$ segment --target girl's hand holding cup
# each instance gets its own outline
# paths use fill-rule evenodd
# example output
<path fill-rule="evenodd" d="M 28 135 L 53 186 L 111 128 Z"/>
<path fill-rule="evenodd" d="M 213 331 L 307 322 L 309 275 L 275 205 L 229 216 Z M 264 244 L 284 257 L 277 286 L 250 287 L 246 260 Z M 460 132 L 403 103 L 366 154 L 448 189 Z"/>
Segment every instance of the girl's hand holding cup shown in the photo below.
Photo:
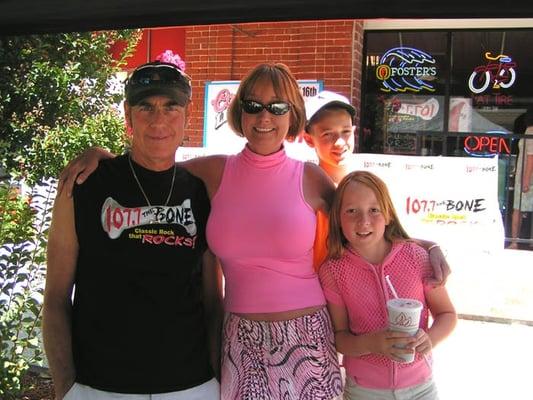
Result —
<path fill-rule="evenodd" d="M 424 355 L 431 353 L 432 349 L 432 342 L 430 337 L 424 329 L 419 329 L 417 333 L 414 337 L 415 341 L 411 342 L 408 347 L 412 349 L 417 353 Z"/>
<path fill-rule="evenodd" d="M 376 332 L 371 334 L 372 342 L 370 353 L 377 353 L 398 362 L 405 362 L 405 357 L 414 353 L 412 345 L 414 343 L 416 338 L 404 332 L 397 331 L 393 331 L 389 329 L 384 329 L 386 330 Z"/>

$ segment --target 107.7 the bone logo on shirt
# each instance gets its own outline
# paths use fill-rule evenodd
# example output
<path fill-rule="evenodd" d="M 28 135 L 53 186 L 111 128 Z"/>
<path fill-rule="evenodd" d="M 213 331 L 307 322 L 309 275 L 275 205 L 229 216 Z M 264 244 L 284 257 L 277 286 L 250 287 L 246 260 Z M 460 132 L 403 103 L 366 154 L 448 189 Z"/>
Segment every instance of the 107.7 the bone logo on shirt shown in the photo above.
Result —
<path fill-rule="evenodd" d="M 119 237 L 123 230 L 145 225 L 156 224 L 164 224 L 169 225 L 176 224 L 182 226 L 190 236 L 196 235 L 197 229 L 190 199 L 185 199 L 181 205 L 171 206 L 149 206 L 128 208 L 121 205 L 116 201 L 108 196 L 103 205 L 101 215 L 101 220 L 104 231 L 108 234 L 111 239 L 115 239 Z"/>

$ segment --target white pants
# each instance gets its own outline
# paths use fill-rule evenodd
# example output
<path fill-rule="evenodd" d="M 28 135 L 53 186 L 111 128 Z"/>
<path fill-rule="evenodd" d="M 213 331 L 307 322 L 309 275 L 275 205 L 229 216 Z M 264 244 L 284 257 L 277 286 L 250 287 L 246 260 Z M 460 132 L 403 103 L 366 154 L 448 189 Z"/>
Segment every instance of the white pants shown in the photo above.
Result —
<path fill-rule="evenodd" d="M 217 380 L 214 378 L 207 382 L 192 388 L 180 391 L 155 394 L 126 394 L 102 391 L 82 384 L 76 383 L 72 386 L 63 398 L 63 400 L 220 400 L 220 388 Z"/>
<path fill-rule="evenodd" d="M 385 390 L 364 388 L 358 385 L 349 377 L 347 377 L 344 393 L 344 400 L 438 400 L 438 394 L 435 383 L 432 379 L 422 384 L 402 389 L 390 390 Z"/>

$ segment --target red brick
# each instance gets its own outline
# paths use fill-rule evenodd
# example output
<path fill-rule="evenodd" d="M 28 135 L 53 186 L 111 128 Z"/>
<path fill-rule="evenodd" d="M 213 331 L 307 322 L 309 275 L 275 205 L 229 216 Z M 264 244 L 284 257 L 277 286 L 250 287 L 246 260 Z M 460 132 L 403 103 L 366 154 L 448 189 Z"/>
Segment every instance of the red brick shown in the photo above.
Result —
<path fill-rule="evenodd" d="M 203 130 L 203 97 L 206 80 L 224 80 L 241 79 L 243 75 L 260 62 L 282 62 L 289 66 L 297 79 L 314 79 L 323 80 L 327 89 L 338 91 L 351 98 L 354 104 L 360 104 L 360 85 L 361 73 L 359 69 L 362 59 L 363 21 L 339 20 L 341 21 L 310 21 L 270 23 L 251 23 L 232 25 L 216 25 L 197 27 L 187 27 L 186 32 L 186 58 L 188 65 L 187 70 L 197 83 L 193 88 L 195 106 L 192 111 L 191 120 L 186 134 L 189 138 L 188 145 L 201 145 Z M 352 65 L 357 67 L 353 74 Z"/>

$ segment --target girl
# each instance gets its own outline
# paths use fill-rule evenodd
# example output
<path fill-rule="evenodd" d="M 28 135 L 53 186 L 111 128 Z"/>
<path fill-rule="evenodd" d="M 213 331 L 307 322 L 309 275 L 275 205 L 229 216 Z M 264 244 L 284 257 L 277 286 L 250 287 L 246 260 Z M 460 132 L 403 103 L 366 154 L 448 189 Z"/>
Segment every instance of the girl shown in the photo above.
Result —
<path fill-rule="evenodd" d="M 456 313 L 444 286 L 431 287 L 423 283 L 432 274 L 427 251 L 411 241 L 399 221 L 386 186 L 382 180 L 370 172 L 357 171 L 349 174 L 341 181 L 335 194 L 330 217 L 328 244 L 328 261 L 320 268 L 320 279 L 324 290 L 334 327 L 337 350 L 344 355 L 346 374 L 345 399 L 437 399 L 437 391 L 432 378 L 429 360 L 431 349 L 451 333 L 456 323 Z M 424 305 L 418 332 L 414 337 L 388 330 L 386 303 L 393 296 L 384 278 L 388 275 L 400 297 L 417 299 Z M 415 362 L 403 363 L 399 355 L 416 352 Z M 428 327 L 428 315 L 430 311 L 433 318 L 433 324 Z"/>

